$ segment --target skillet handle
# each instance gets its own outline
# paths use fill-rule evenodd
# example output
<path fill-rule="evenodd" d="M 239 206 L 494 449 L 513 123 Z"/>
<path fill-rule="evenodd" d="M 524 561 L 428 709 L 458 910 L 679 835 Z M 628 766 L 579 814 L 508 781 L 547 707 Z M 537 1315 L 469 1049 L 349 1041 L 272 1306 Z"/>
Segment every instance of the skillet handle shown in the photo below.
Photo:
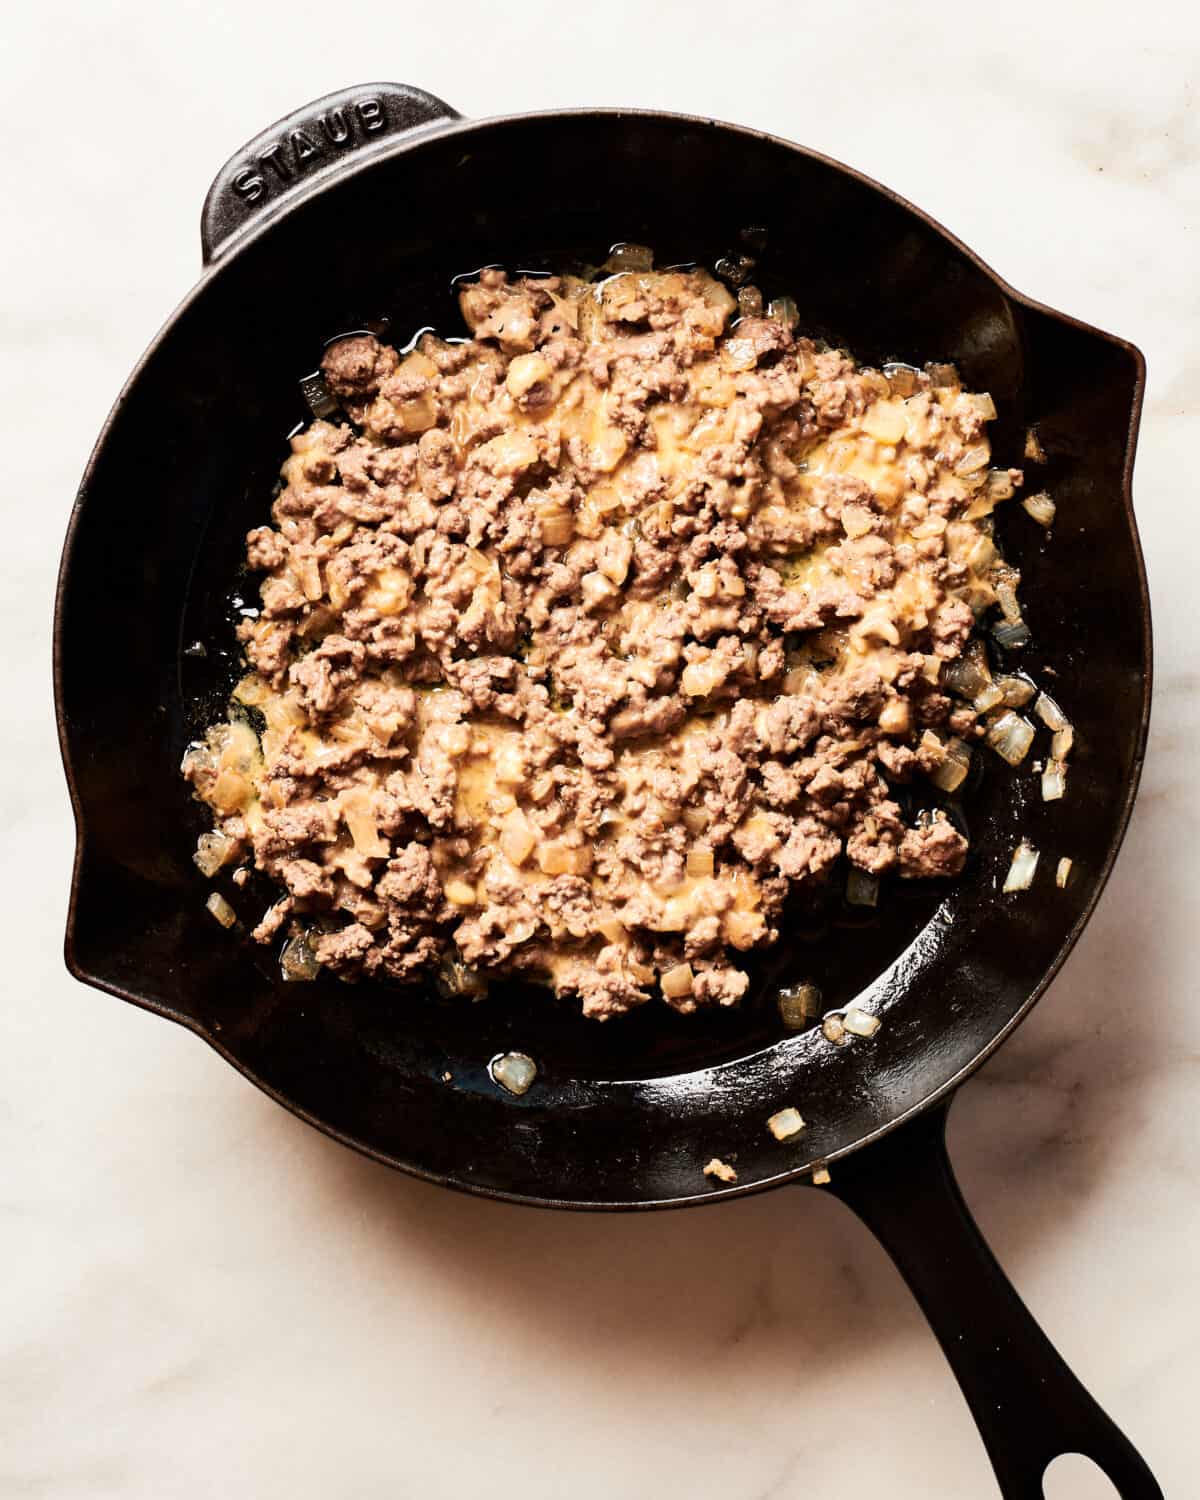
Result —
<path fill-rule="evenodd" d="M 984 1240 L 955 1181 L 944 1143 L 948 1102 L 902 1126 L 880 1142 L 834 1166 L 829 1189 L 854 1211 L 881 1242 L 908 1283 L 948 1358 L 988 1450 L 1004 1500 L 1043 1500 L 1043 1476 L 1048 1464 L 1062 1453 L 1085 1454 L 1110 1478 L 1122 1500 L 1162 1500 L 1162 1491 L 1140 1456 L 1069 1369 L 1018 1296 Z"/>
<path fill-rule="evenodd" d="M 205 199 L 201 219 L 202 254 L 206 266 L 223 253 L 231 241 L 256 220 L 275 213 L 282 203 L 289 203 L 312 192 L 322 181 L 335 174 L 347 160 L 378 148 L 379 144 L 419 129 L 460 119 L 462 115 L 437 97 L 414 86 L 391 83 L 374 83 L 335 91 L 287 115 L 257 135 L 221 167 Z"/>

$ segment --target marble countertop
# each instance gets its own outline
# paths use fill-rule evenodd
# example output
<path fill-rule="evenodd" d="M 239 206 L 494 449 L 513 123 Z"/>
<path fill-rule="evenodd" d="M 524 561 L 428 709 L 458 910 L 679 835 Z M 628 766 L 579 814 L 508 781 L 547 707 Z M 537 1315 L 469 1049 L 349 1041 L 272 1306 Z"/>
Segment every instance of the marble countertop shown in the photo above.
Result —
<path fill-rule="evenodd" d="M 5 109 L 0 246 L 6 458 L 5 718 L 0 783 L 8 980 L 0 1025 L 0 1431 L 0 1492 L 9 1497 L 304 1500 L 449 1497 L 510 1485 L 527 1500 L 595 1500 L 975 1497 L 995 1493 L 981 1444 L 934 1342 L 884 1255 L 836 1200 L 778 1193 L 696 1214 L 598 1218 L 540 1214 L 444 1194 L 357 1158 L 279 1110 L 190 1035 L 72 982 L 60 957 L 73 834 L 52 726 L 48 671 L 50 603 L 62 532 L 90 443 L 130 366 L 198 272 L 197 213 L 211 174 L 232 148 L 281 113 L 338 85 L 383 76 L 419 83 L 471 114 L 592 103 L 660 106 L 738 120 L 793 138 L 863 169 L 937 215 L 1023 291 L 1140 344 L 1150 371 L 1135 491 L 1154 595 L 1158 680 L 1150 758 L 1130 836 L 1100 910 L 1050 995 L 956 1104 L 951 1143 L 965 1191 L 993 1245 L 1047 1331 L 1146 1455 L 1170 1496 L 1192 1492 L 1200 1329 L 1196 1147 L 1200 1142 L 1197 881 L 1195 554 L 1200 544 L 1190 451 L 1200 439 L 1200 126 L 1196 13 L 1161 4 L 906 10 L 856 0 L 829 13 L 769 0 L 738 16 L 712 0 L 570 9 L 530 0 L 517 11 L 469 0 L 441 13 L 365 0 L 348 12 L 212 0 L 205 7 L 45 2 L 10 15 L 0 73 Z M 1055 1500 L 1105 1493 L 1061 1474 Z"/>

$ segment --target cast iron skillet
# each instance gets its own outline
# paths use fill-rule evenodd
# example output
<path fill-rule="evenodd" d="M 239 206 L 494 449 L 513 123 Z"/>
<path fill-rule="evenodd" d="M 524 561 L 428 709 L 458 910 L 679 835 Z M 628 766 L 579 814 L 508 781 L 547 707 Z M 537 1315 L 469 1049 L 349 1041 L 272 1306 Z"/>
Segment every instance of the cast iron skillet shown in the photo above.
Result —
<path fill-rule="evenodd" d="M 942 1142 L 951 1092 L 999 1045 L 1044 991 L 1092 912 L 1125 830 L 1144 754 L 1151 675 L 1147 587 L 1129 500 L 1144 362 L 1132 346 L 1022 298 L 934 222 L 863 176 L 781 140 L 716 122 L 649 112 L 554 112 L 472 123 L 419 89 L 374 84 L 329 96 L 266 130 L 220 172 L 203 209 L 205 275 L 153 343 L 116 403 L 85 473 L 66 543 L 57 605 L 55 673 L 60 734 L 79 830 L 65 957 L 77 978 L 187 1025 L 280 1103 L 341 1141 L 431 1182 L 529 1205 L 597 1209 L 686 1206 L 808 1180 L 815 1162 L 832 1163 L 832 1186 L 888 1247 L 931 1321 L 978 1422 L 1005 1497 L 1039 1497 L 1045 1465 L 1062 1451 L 1089 1454 L 1129 1500 L 1161 1496 L 1144 1463 L 1057 1356 L 992 1259 L 955 1187 Z M 1051 541 L 1016 508 L 999 522 L 1004 549 L 1020 568 L 1034 640 L 1021 663 L 1059 686 L 1079 731 L 1068 799 L 1043 806 L 1033 778 L 988 770 L 965 804 L 974 846 L 966 874 L 949 887 L 896 883 L 870 921 L 839 902 L 796 914 L 738 1014 L 680 1019 L 659 1006 L 600 1027 L 519 988 L 475 1008 L 369 985 L 281 986 L 273 956 L 214 925 L 189 853 L 202 818 L 177 773 L 185 741 L 220 709 L 236 668 L 230 617 L 246 528 L 264 519 L 288 431 L 307 416 L 297 385 L 331 336 L 385 320 L 400 340 L 424 323 L 460 333 L 448 279 L 497 259 L 528 269 L 599 259 L 616 239 L 651 243 L 662 262 L 716 259 L 749 227 L 767 230 L 754 279 L 767 290 L 795 293 L 805 325 L 867 358 L 950 359 L 999 405 L 999 457 L 1020 463 L 1024 426 L 1035 421 L 1052 463 L 1035 480 L 1055 493 L 1061 520 Z M 779 981 L 814 977 L 834 1007 L 857 996 L 886 1020 L 874 1041 L 835 1049 L 816 1033 L 785 1035 L 771 1003 Z M 1034 891 L 1017 899 L 997 892 L 1019 830 L 1045 852 Z M 537 1058 L 539 1082 L 518 1100 L 491 1082 L 488 1059 L 513 1046 Z M 795 1144 L 778 1145 L 764 1127 L 769 1114 L 794 1102 L 811 1123 Z M 712 1186 L 699 1169 L 713 1153 L 737 1161 L 737 1186 Z M 263 910 L 263 891 L 225 891 L 248 921 Z M 1051 877 L 1059 855 L 1074 860 L 1072 883 L 1058 892 Z"/>

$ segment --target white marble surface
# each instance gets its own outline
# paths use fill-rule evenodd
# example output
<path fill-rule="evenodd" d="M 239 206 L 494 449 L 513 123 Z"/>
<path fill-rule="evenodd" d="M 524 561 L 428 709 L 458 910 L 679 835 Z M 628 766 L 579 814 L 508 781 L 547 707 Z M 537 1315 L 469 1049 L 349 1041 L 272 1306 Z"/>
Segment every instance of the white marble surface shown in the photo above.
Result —
<path fill-rule="evenodd" d="M 284 110 L 340 84 L 378 77 L 410 79 L 475 114 L 586 102 L 661 106 L 737 119 L 790 136 L 863 168 L 938 215 L 1021 289 L 1140 343 L 1151 371 L 1135 490 L 1154 590 L 1159 670 L 1152 749 L 1133 830 L 1102 908 L 1051 995 L 957 1104 L 952 1141 L 967 1195 L 1033 1309 L 1178 1497 L 1194 1491 L 1200 1299 L 1197 1283 L 1197 849 L 1194 451 L 1200 438 L 1200 142 L 1196 12 L 1152 3 L 981 7 L 804 6 L 684 3 L 425 7 L 365 0 L 351 7 L 43 0 L 7 14 L 0 60 L 6 555 L 2 819 L 7 973 L 0 1023 L 0 1491 L 5 1497 L 305 1500 L 459 1497 L 482 1485 L 516 1484 L 525 1500 L 637 1500 L 984 1496 L 994 1493 L 983 1452 L 939 1353 L 883 1255 L 834 1200 L 778 1194 L 698 1214 L 596 1219 L 545 1215 L 440 1194 L 359 1159 L 279 1111 L 191 1036 L 71 982 L 59 959 L 73 834 L 50 721 L 49 608 L 61 534 L 89 444 L 130 365 L 198 271 L 197 214 L 210 175 L 229 150 Z M 1065 1479 L 1058 1500 L 1092 1492 Z"/>

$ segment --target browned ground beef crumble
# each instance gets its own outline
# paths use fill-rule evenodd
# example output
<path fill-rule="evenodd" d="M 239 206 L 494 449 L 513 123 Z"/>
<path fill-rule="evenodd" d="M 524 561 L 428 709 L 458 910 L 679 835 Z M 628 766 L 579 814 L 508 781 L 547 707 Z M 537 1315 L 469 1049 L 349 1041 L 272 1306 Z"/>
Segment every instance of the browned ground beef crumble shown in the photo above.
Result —
<path fill-rule="evenodd" d="M 426 336 L 406 355 L 364 333 L 330 346 L 322 371 L 346 419 L 315 422 L 293 439 L 272 521 L 247 537 L 249 565 L 263 573 L 260 616 L 239 627 L 250 671 L 235 691 L 232 716 L 189 750 L 183 769 L 216 819 L 196 858 L 207 872 L 248 859 L 286 888 L 254 934 L 304 933 L 315 962 L 337 971 L 414 980 L 438 966 L 468 989 L 479 975 L 522 974 L 543 980 L 602 1019 L 661 994 L 677 1010 L 737 1002 L 748 982 L 729 954 L 772 943 L 788 889 L 823 877 L 843 854 L 863 872 L 948 877 L 961 871 L 967 841 L 940 813 L 907 827 L 887 785 L 941 764 L 947 736 L 973 734 L 976 717 L 941 691 L 939 676 L 996 595 L 990 507 L 1021 475 L 988 471 L 990 398 L 963 392 L 950 370 L 868 369 L 794 334 L 786 317 L 740 316 L 727 289 L 705 272 L 621 272 L 594 284 L 560 277 L 515 280 L 491 269 L 460 291 L 469 342 Z"/>

